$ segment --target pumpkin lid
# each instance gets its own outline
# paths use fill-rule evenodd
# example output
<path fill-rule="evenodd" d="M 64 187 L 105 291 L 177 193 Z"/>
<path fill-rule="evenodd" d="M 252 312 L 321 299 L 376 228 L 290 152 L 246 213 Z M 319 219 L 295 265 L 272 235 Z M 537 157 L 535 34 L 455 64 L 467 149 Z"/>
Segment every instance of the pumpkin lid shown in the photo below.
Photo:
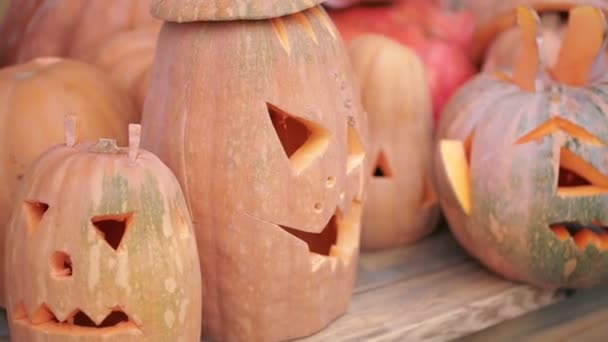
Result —
<path fill-rule="evenodd" d="M 583 87 L 599 79 L 605 78 L 607 66 L 604 54 L 608 40 L 608 26 L 604 13 L 599 7 L 585 6 L 574 7 L 570 10 L 569 20 L 566 33 L 555 65 L 550 66 L 542 59 L 539 51 L 542 47 L 542 35 L 539 29 L 540 20 L 538 14 L 531 8 L 527 6 L 520 6 L 517 11 L 517 22 L 521 32 L 522 49 L 515 63 L 512 75 L 499 71 L 495 72 L 496 76 L 506 81 L 511 81 L 525 91 L 535 92 L 553 84 L 561 84 L 576 87 Z"/>
<path fill-rule="evenodd" d="M 484 58 L 486 51 L 498 34 L 507 29 L 516 25 L 517 21 L 517 7 L 523 5 L 529 6 L 539 13 L 548 12 L 566 12 L 576 6 L 588 5 L 589 6 L 597 6 L 608 14 L 608 0 L 521 0 L 501 1 L 475 0 L 468 3 L 469 9 L 474 13 L 477 23 L 472 53 L 474 60 L 479 61 Z"/>
<path fill-rule="evenodd" d="M 273 18 L 300 12 L 324 2 L 326 0 L 152 0 L 152 6 L 151 13 L 159 19 L 171 22 L 215 21 L 243 20 L 252 20 Z"/>

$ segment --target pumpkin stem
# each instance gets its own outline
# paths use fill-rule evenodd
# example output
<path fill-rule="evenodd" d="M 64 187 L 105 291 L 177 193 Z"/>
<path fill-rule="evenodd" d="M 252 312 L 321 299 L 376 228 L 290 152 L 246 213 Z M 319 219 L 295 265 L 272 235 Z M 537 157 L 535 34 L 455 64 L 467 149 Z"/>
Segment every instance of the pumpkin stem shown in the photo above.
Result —
<path fill-rule="evenodd" d="M 141 124 L 129 124 L 128 128 L 129 130 L 129 153 L 128 151 L 130 161 L 133 163 L 136 161 L 139 150 L 141 137 Z"/>
<path fill-rule="evenodd" d="M 66 146 L 71 147 L 72 147 L 76 144 L 77 138 L 77 121 L 76 116 L 72 115 L 66 115 L 64 118 L 64 130 L 65 142 Z"/>
<path fill-rule="evenodd" d="M 572 86 L 582 86 L 587 85 L 592 75 L 598 68 L 602 70 L 605 62 L 604 51 L 606 44 L 606 39 L 607 27 L 605 18 L 602 10 L 596 7 L 586 6 L 574 7 L 570 12 L 567 30 L 555 65 L 549 72 L 552 77 L 557 81 L 564 84 Z"/>
<path fill-rule="evenodd" d="M 540 19 L 535 10 L 528 6 L 519 6 L 517 10 L 517 23 L 521 31 L 522 47 L 518 56 L 515 62 L 514 71 L 512 81 L 523 90 L 532 92 L 536 92 L 536 80 L 540 67 L 541 63 L 539 51 L 539 46 L 542 42 L 542 33 L 538 28 L 540 25 Z"/>
<path fill-rule="evenodd" d="M 91 146 L 89 149 L 91 152 L 98 153 L 105 153 L 112 154 L 121 153 L 121 149 L 118 147 L 115 139 L 101 138 L 100 138 L 96 144 Z"/>

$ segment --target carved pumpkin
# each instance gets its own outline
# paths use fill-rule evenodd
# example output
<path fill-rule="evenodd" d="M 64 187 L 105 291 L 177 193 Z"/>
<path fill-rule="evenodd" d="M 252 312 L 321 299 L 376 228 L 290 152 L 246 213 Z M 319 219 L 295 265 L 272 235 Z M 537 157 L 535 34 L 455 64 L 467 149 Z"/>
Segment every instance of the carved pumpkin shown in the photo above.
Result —
<path fill-rule="evenodd" d="M 90 63 L 95 65 L 108 72 L 109 77 L 113 79 L 119 86 L 130 93 L 138 111 L 141 112 L 149 84 L 151 67 L 153 62 L 160 26 L 150 26 L 133 30 L 124 31 L 112 36 L 98 47 L 90 57 L 84 59 Z"/>
<path fill-rule="evenodd" d="M 68 57 L 80 60 L 92 51 L 99 48 L 99 44 L 112 35 L 123 30 L 147 26 L 159 26 L 161 22 L 153 17 L 150 13 L 150 0 L 90 0 L 84 1 L 62 0 L 12 0 L 6 14 L 7 20 L 0 23 L 0 36 L 9 38 L 0 45 L 0 51 L 6 51 L 4 63 L 12 64 L 19 62 L 25 62 L 37 57 L 53 56 Z"/>
<path fill-rule="evenodd" d="M 113 139 L 100 139 L 98 143 L 75 143 L 73 126 L 66 132 L 66 145 L 58 145 L 46 151 L 29 169 L 14 203 L 11 223 L 8 228 L 6 256 L 8 313 L 11 337 L 14 341 L 79 341 L 83 340 L 140 341 L 199 341 L 201 329 L 201 275 L 192 223 L 179 184 L 170 170 L 154 155 L 138 148 L 139 138 L 138 125 L 131 125 L 130 148 L 118 148 Z"/>
<path fill-rule="evenodd" d="M 608 164 L 606 157 L 608 95 L 605 60 L 603 54 L 606 23 L 600 9 L 589 7 L 577 7 L 571 10 L 568 29 L 555 65 L 546 69 L 540 56 L 538 17 L 530 8 L 520 7 L 518 19 L 522 34 L 522 49 L 512 73 L 484 73 L 462 88 L 449 104 L 437 134 L 439 140 L 436 160 L 437 182 L 443 210 L 456 237 L 468 251 L 491 269 L 509 278 L 545 287 L 585 287 L 608 281 Z"/>
<path fill-rule="evenodd" d="M 5 186 L 0 196 L 0 258 L 3 254 L 5 229 L 16 189 L 24 174 L 26 169 L 43 151 L 62 141 L 63 134 L 62 117 L 67 114 L 73 114 L 79 119 L 82 136 L 89 139 L 95 139 L 105 136 L 115 136 L 121 144 L 128 140 L 123 128 L 130 122 L 137 122 L 139 118 L 130 100 L 122 93 L 96 68 L 84 63 L 56 58 L 40 58 L 27 63 L 0 69 L 0 96 L 3 100 L 0 115 L 2 126 L 0 149 L 0 180 Z M 0 281 L 0 304 L 4 307 L 4 283 Z M 0 262 L 0 279 L 5 275 Z"/>
<path fill-rule="evenodd" d="M 566 12 L 575 6 L 586 5 L 600 6 L 604 11 L 608 11 L 608 0 L 513 0 L 499 1 L 477 0 L 466 0 L 467 7 L 475 13 L 477 25 L 472 52 L 474 59 L 480 61 L 483 59 L 489 47 L 499 34 L 514 26 L 516 22 L 515 9 L 520 5 L 525 5 L 530 6 L 539 13 L 552 12 Z"/>
<path fill-rule="evenodd" d="M 357 37 L 349 44 L 350 56 L 355 71 L 362 83 L 362 103 L 368 114 L 370 136 L 369 155 L 373 162 L 368 189 L 368 197 L 364 208 L 361 247 L 370 249 L 391 247 L 413 242 L 431 233 L 437 222 L 439 212 L 431 180 L 431 171 L 433 144 L 433 123 L 431 113 L 430 87 L 424 65 L 414 52 L 392 39 L 370 34 Z"/>
<path fill-rule="evenodd" d="M 144 106 L 142 144 L 161 158 L 177 174 L 188 199 L 196 230 L 204 279 L 204 325 L 206 333 L 214 340 L 267 341 L 291 339 L 318 331 L 345 311 L 351 295 L 358 259 L 361 209 L 367 175 L 365 168 L 366 121 L 346 51 L 335 28 L 322 8 L 314 7 L 306 11 L 271 20 L 179 23 L 166 22 L 161 30 L 149 93 Z"/>

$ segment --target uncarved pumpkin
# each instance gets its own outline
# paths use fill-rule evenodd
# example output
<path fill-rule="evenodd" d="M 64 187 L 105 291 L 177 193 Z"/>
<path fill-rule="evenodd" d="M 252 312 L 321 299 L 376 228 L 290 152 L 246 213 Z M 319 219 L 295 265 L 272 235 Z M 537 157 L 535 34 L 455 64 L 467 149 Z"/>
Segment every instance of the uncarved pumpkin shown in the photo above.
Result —
<path fill-rule="evenodd" d="M 359 245 L 361 212 L 368 172 L 365 163 L 367 124 L 345 48 L 335 28 L 322 8 L 315 7 L 303 12 L 270 20 L 184 23 L 165 23 L 160 34 L 149 93 L 144 106 L 142 146 L 158 155 L 176 174 L 186 194 L 195 225 L 203 270 L 204 330 L 212 340 L 244 341 L 271 341 L 291 339 L 316 332 L 344 313 L 349 303 L 356 273 Z"/>
<path fill-rule="evenodd" d="M 81 59 L 94 50 L 99 48 L 99 44 L 115 33 L 128 29 L 132 29 L 145 26 L 159 26 L 160 22 L 150 14 L 150 0 L 90 0 L 84 1 L 62 0 L 21 0 L 11 1 L 6 15 L 8 19 L 2 22 L 0 28 L 0 36 L 8 37 L 4 62 L 10 64 L 18 62 L 25 62 L 36 57 L 57 56 Z M 0 51 L 4 47 L 0 45 Z"/>
<path fill-rule="evenodd" d="M 9 67 L 0 70 L 0 96 L 3 105 L 0 109 L 0 180 L 5 186 L 0 195 L 0 231 L 0 256 L 2 256 L 5 227 L 8 222 L 10 207 L 17 187 L 29 165 L 45 150 L 63 140 L 63 116 L 67 114 L 75 115 L 79 119 L 80 131 L 84 139 L 95 139 L 105 136 L 114 136 L 120 143 L 125 143 L 127 138 L 124 128 L 129 122 L 137 122 L 139 118 L 129 98 L 121 92 L 96 68 L 84 63 L 56 58 L 40 58 L 30 62 Z M 4 282 L 0 282 L 0 301 L 4 306 L 4 297 L 2 289 Z M 0 278 L 5 275 L 0 266 Z"/>
<path fill-rule="evenodd" d="M 74 131 L 68 130 L 66 144 L 57 145 L 44 152 L 29 168 L 18 193 L 13 200 L 13 209 L 7 235 L 5 261 L 9 324 L 12 339 L 16 341 L 198 341 L 201 333 L 201 276 L 194 231 L 185 200 L 175 176 L 155 155 L 138 149 L 139 135 L 138 125 L 131 125 L 130 148 L 118 148 L 114 139 L 101 139 L 96 143 L 75 143 Z"/>
<path fill-rule="evenodd" d="M 522 48 L 512 72 L 483 73 L 459 90 L 448 106 L 437 133 L 436 180 L 442 208 L 457 239 L 473 256 L 496 272 L 508 278 L 548 288 L 568 288 L 585 287 L 608 282 L 608 161 L 606 157 L 608 137 L 608 97 L 606 63 L 603 52 L 605 19 L 600 9 L 592 7 L 576 7 L 571 10 L 568 29 L 554 66 L 546 67 L 539 55 L 543 45 L 538 45 L 540 32 L 538 15 L 528 7 L 519 7 L 518 14 Z"/>
<path fill-rule="evenodd" d="M 499 1 L 477 0 L 466 0 L 467 7 L 475 13 L 477 23 L 477 27 L 474 39 L 474 46 L 472 54 L 476 61 L 481 61 L 484 57 L 486 52 L 493 40 L 502 32 L 515 25 L 516 21 L 516 8 L 520 5 L 525 5 L 530 6 L 539 13 L 561 11 L 567 11 L 575 6 L 583 5 L 600 6 L 604 11 L 608 11 L 608 0 L 511 0 Z"/>
<path fill-rule="evenodd" d="M 414 52 L 392 39 L 383 36 L 370 34 L 358 37 L 349 44 L 350 57 L 355 71 L 360 80 L 362 89 L 362 103 L 368 114 L 370 134 L 369 155 L 373 162 L 371 171 L 366 204 L 364 209 L 361 244 L 363 248 L 372 249 L 392 247 L 416 241 L 432 232 L 437 222 L 439 211 L 432 183 L 433 120 L 432 122 L 430 87 L 425 67 L 419 57 Z"/>
<path fill-rule="evenodd" d="M 123 89 L 130 93 L 138 111 L 141 112 L 149 84 L 150 76 L 149 76 L 154 57 L 160 26 L 151 26 L 133 30 L 129 30 L 118 33 L 112 36 L 101 44 L 89 57 L 83 59 L 95 65 L 108 72 L 109 77 Z"/>

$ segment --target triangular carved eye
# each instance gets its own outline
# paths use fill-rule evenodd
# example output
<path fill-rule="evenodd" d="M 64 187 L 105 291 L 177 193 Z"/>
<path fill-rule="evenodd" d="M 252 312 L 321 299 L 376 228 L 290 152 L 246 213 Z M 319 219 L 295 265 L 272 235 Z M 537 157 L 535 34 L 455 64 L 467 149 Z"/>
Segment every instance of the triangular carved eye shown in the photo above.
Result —
<path fill-rule="evenodd" d="M 383 150 L 381 150 L 378 155 L 374 169 L 374 177 L 381 178 L 389 178 L 393 177 L 393 173 L 392 169 L 389 164 L 388 160 Z"/>
<path fill-rule="evenodd" d="M 31 202 L 30 200 L 24 202 L 23 206 L 25 210 L 27 216 L 28 226 L 30 233 L 34 232 L 45 214 L 49 207 L 47 203 L 32 200 Z"/>
<path fill-rule="evenodd" d="M 564 196 L 590 196 L 602 194 L 608 192 L 608 177 L 598 170 L 594 166 L 563 146 L 560 150 L 560 156 L 557 186 L 557 194 Z"/>
<path fill-rule="evenodd" d="M 91 219 L 91 220 L 98 234 L 115 250 L 117 250 L 121 243 L 127 231 L 133 222 L 133 213 L 127 214 L 112 215 L 96 216 Z"/>
<path fill-rule="evenodd" d="M 329 143 L 329 132 L 319 125 L 310 121 L 292 115 L 267 102 L 269 116 L 284 151 L 296 172 L 299 173 L 312 163 L 312 161 L 324 153 Z"/>

